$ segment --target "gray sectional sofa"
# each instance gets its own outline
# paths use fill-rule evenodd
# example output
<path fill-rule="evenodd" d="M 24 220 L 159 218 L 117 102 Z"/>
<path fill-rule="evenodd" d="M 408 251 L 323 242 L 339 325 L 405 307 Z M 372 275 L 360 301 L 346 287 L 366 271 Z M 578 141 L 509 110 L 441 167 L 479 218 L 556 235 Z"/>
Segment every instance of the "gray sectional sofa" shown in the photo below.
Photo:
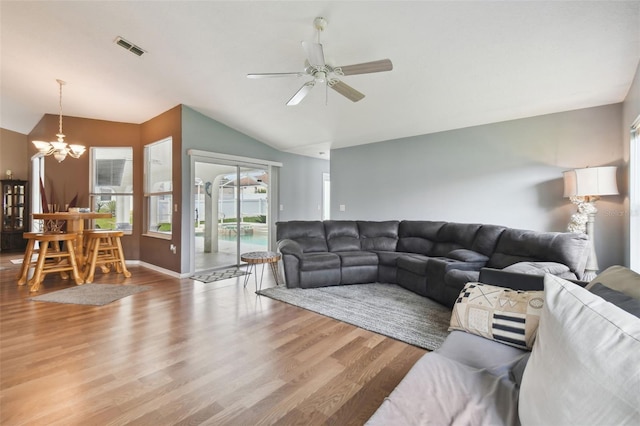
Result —
<path fill-rule="evenodd" d="M 394 283 L 451 307 L 466 283 L 478 280 L 480 268 L 486 267 L 515 272 L 548 273 L 564 278 L 576 280 L 582 279 L 588 255 L 588 236 L 575 233 L 540 232 L 483 224 L 468 224 L 437 221 L 290 221 L 277 223 L 278 248 L 282 255 L 286 287 L 311 288 L 325 286 L 373 282 Z"/>
<path fill-rule="evenodd" d="M 467 331 L 453 330 L 439 349 L 426 354 L 418 361 L 367 422 L 366 426 L 409 425 L 618 425 L 640 425 L 640 275 L 622 266 L 611 266 L 584 287 L 552 275 L 536 276 L 483 268 L 480 278 L 481 282 L 523 291 L 542 290 L 544 300 L 531 351 L 521 349 Z"/>

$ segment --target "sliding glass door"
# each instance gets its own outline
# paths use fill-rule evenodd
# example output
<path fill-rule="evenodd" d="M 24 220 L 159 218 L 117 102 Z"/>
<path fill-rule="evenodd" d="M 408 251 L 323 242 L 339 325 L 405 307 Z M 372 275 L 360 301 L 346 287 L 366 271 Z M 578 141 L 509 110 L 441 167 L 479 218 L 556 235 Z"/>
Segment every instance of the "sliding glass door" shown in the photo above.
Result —
<path fill-rule="evenodd" d="M 269 230 L 269 210 L 268 206 L 269 192 L 269 174 L 267 169 L 228 162 L 197 162 L 195 164 L 194 200 L 193 205 L 195 216 L 195 271 L 200 271 L 240 265 L 240 255 L 245 252 L 267 250 Z"/>

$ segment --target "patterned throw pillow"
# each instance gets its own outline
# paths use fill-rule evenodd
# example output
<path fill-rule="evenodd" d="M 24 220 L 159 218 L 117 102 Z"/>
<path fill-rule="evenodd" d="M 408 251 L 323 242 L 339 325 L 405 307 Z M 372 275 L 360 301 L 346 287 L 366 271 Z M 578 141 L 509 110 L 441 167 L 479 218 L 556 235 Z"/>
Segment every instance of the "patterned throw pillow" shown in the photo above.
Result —
<path fill-rule="evenodd" d="M 519 291 L 470 281 L 462 290 L 453 308 L 449 330 L 461 330 L 522 349 L 531 350 L 536 336 L 540 316 L 544 302 L 544 291 Z"/>

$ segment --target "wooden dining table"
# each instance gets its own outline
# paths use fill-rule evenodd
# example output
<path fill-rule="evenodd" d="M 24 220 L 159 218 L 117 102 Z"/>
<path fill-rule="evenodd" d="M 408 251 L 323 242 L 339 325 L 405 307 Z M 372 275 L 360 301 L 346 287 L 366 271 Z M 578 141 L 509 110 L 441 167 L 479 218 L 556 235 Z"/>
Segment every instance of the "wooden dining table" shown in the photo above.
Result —
<path fill-rule="evenodd" d="M 112 214 L 108 212 L 101 213 L 99 212 L 57 212 L 55 213 L 33 213 L 31 218 L 44 221 L 44 229 L 48 231 L 57 231 L 77 234 L 75 249 L 78 264 L 83 266 L 85 264 L 84 251 L 84 241 L 83 234 L 85 227 L 85 220 L 104 218 L 111 218 Z M 66 223 L 66 227 L 62 226 Z"/>

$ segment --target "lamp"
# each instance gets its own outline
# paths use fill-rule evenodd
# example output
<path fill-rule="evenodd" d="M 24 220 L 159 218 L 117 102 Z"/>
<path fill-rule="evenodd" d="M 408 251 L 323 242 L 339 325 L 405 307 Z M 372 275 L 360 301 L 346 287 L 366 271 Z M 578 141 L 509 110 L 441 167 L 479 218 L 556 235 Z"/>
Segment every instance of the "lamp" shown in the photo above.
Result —
<path fill-rule="evenodd" d="M 572 215 L 568 228 L 569 232 L 579 232 L 586 233 L 591 241 L 590 253 L 582 280 L 589 281 L 596 277 L 598 266 L 594 242 L 595 237 L 594 230 L 594 223 L 597 210 L 595 203 L 601 196 L 619 194 L 616 179 L 616 167 L 612 166 L 600 167 L 575 169 L 563 172 L 564 180 L 564 197 L 569 197 L 570 201 L 578 206 L 578 212 Z"/>
<path fill-rule="evenodd" d="M 33 141 L 33 143 L 40 153 L 46 156 L 53 155 L 58 162 L 61 162 L 69 155 L 74 158 L 79 158 L 84 153 L 86 149 L 83 145 L 75 144 L 67 144 L 64 140 L 65 135 L 63 134 L 62 125 L 62 121 L 63 117 L 62 112 L 62 86 L 66 83 L 58 78 L 57 81 L 59 85 L 59 132 L 57 135 L 57 141 L 46 142 L 44 141 Z"/>

